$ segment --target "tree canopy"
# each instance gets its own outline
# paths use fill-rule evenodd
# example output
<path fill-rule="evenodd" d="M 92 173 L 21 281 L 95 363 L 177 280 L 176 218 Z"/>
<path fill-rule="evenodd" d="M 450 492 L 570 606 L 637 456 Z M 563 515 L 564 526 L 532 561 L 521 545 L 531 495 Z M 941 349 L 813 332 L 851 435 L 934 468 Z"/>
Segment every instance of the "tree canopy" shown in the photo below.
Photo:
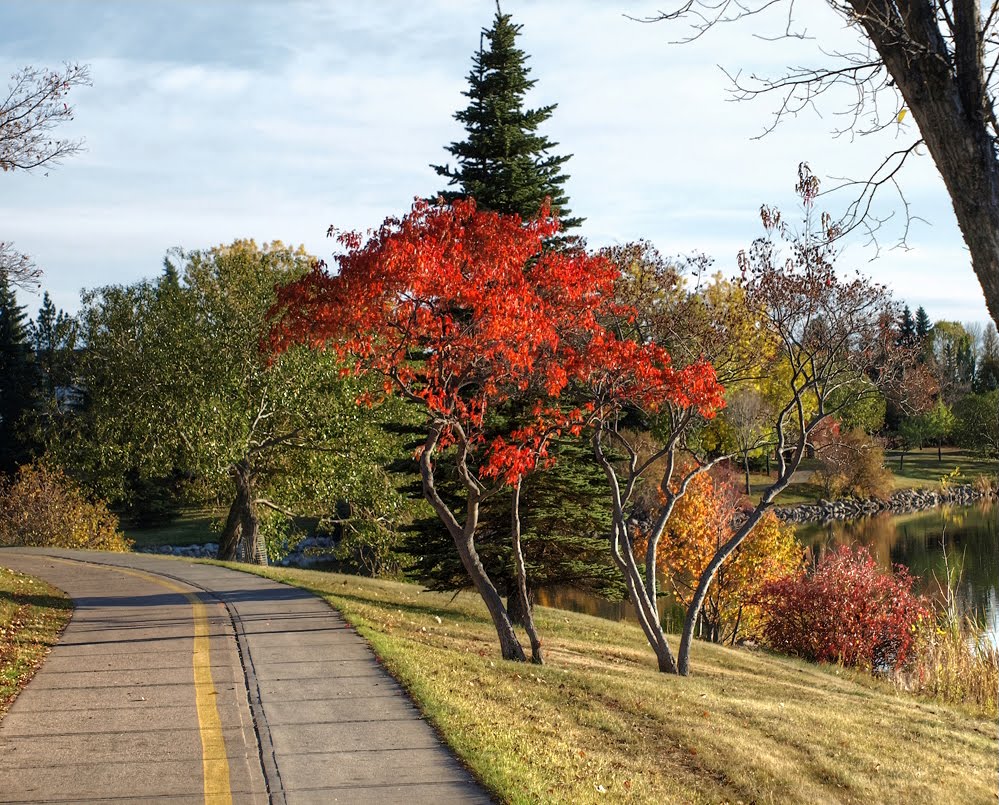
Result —
<path fill-rule="evenodd" d="M 353 403 L 363 390 L 332 354 L 297 349 L 272 359 L 259 351 L 276 285 L 307 274 L 314 260 L 303 251 L 277 242 L 259 247 L 250 240 L 208 250 L 170 254 L 164 273 L 155 281 L 103 288 L 86 295 L 80 317 L 85 350 L 80 376 L 88 397 L 84 413 L 72 420 L 58 450 L 111 499 L 126 497 L 125 479 L 167 477 L 180 473 L 229 503 L 229 512 L 221 539 L 220 556 L 265 559 L 260 527 L 261 508 L 285 515 L 334 513 L 338 499 L 352 499 L 359 504 L 385 487 L 377 461 L 385 436 Z"/>

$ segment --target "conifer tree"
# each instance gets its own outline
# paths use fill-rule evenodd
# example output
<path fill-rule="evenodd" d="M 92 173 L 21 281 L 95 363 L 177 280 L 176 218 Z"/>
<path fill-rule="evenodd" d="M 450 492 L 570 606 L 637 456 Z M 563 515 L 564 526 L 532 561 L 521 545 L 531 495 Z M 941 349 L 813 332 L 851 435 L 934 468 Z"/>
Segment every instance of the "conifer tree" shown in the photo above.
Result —
<path fill-rule="evenodd" d="M 21 426 L 25 414 L 30 411 L 33 400 L 35 377 L 32 355 L 25 326 L 26 316 L 24 307 L 17 304 L 17 300 L 5 274 L 0 271 L 0 475 L 12 473 L 18 465 L 29 459 L 30 445 Z"/>
<path fill-rule="evenodd" d="M 899 340 L 902 345 L 910 345 L 916 342 L 916 325 L 909 306 L 905 304 L 899 323 Z"/>
<path fill-rule="evenodd" d="M 57 387 L 71 384 L 72 365 L 76 334 L 76 324 L 74 319 L 63 310 L 57 310 L 47 290 L 36 318 L 29 325 L 29 338 L 36 360 L 39 377 L 39 392 L 51 403 L 55 401 Z"/>
<path fill-rule="evenodd" d="M 915 320 L 915 330 L 917 337 L 921 340 L 925 340 L 932 330 L 932 326 L 929 317 L 924 308 L 921 306 L 917 308 Z"/>
<path fill-rule="evenodd" d="M 437 174 L 448 178 L 448 187 L 456 186 L 457 190 L 444 190 L 441 194 L 448 203 L 461 196 L 474 196 L 480 208 L 510 214 L 515 213 L 526 219 L 536 216 L 546 197 L 550 198 L 553 209 L 559 214 L 563 229 L 576 228 L 584 219 L 571 217 L 563 185 L 568 177 L 560 171 L 571 155 L 560 156 L 550 153 L 557 145 L 538 132 L 539 127 L 550 118 L 557 105 L 553 104 L 534 109 L 524 109 L 525 95 L 537 81 L 527 78 L 530 70 L 525 64 L 527 55 L 515 45 L 522 26 L 513 24 L 510 15 L 503 14 L 498 5 L 492 28 L 483 31 L 479 52 L 473 56 L 473 67 L 468 76 L 469 88 L 464 94 L 469 100 L 468 106 L 453 116 L 465 126 L 468 138 L 445 148 L 456 160 L 456 166 L 432 165 Z"/>

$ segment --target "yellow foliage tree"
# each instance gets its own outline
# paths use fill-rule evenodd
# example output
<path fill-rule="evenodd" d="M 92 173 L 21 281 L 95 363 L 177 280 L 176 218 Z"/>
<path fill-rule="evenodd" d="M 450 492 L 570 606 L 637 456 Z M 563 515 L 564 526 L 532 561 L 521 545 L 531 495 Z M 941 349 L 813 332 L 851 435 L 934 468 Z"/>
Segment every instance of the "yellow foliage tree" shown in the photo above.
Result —
<path fill-rule="evenodd" d="M 60 470 L 38 462 L 21 467 L 14 482 L 0 485 L 0 546 L 38 546 L 125 552 L 131 549 L 132 543 L 124 537 L 119 528 L 118 518 L 110 512 L 104 502 L 90 500 L 78 486 Z"/>
<path fill-rule="evenodd" d="M 802 564 L 802 551 L 791 526 L 783 523 L 771 512 L 767 512 L 756 527 L 719 570 L 714 584 L 703 605 L 699 620 L 699 635 L 715 642 L 734 642 L 740 633 L 752 633 L 760 616 L 752 601 L 764 583 L 791 575 Z M 703 473 L 693 479 L 685 495 L 679 498 L 657 550 L 657 566 L 672 588 L 676 600 L 684 606 L 688 605 L 699 577 L 720 546 L 730 539 L 745 503 L 734 477 L 728 472 Z M 639 538 L 635 547 L 644 554 L 644 545 Z"/>

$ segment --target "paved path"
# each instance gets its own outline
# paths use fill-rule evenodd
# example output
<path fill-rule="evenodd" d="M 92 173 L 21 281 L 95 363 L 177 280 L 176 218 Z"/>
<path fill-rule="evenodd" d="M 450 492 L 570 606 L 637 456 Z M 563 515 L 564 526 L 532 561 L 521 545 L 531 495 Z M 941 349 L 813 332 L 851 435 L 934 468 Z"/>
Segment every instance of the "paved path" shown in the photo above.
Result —
<path fill-rule="evenodd" d="M 382 669 L 368 646 L 325 602 L 303 591 L 249 574 L 146 555 L 0 549 L 0 564 L 36 576 L 69 593 L 77 607 L 63 638 L 0 723 L 0 802 L 94 802 L 317 803 L 458 803 L 491 801 L 446 749 L 400 688 Z"/>

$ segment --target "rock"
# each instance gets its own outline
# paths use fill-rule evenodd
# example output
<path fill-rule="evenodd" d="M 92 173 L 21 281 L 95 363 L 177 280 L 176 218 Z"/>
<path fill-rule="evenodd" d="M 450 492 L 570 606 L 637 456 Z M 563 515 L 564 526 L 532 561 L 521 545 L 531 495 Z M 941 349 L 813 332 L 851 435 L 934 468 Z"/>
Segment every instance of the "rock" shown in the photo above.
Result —
<path fill-rule="evenodd" d="M 887 500 L 872 498 L 860 500 L 854 499 L 842 499 L 835 501 L 821 499 L 815 504 L 802 504 L 774 509 L 778 518 L 785 522 L 800 523 L 852 519 L 885 511 L 896 514 L 931 508 L 944 504 L 967 505 L 981 499 L 996 497 L 993 492 L 982 490 L 970 485 L 948 487 L 940 491 L 912 489 L 896 492 Z"/>

